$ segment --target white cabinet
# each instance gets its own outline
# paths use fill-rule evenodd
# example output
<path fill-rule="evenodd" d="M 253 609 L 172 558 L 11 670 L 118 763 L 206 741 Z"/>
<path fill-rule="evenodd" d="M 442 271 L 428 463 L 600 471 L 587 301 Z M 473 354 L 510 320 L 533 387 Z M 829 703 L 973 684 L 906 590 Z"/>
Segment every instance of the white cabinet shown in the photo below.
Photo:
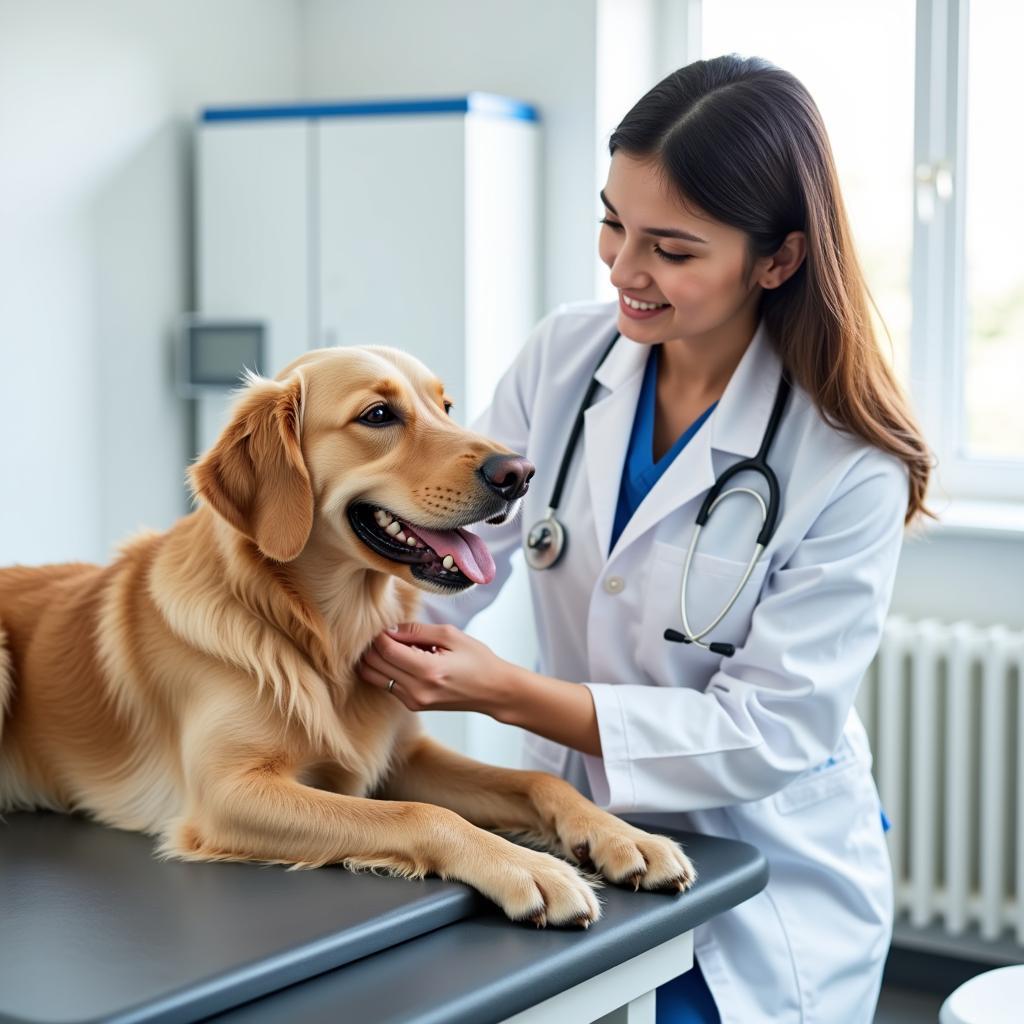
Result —
<path fill-rule="evenodd" d="M 438 374 L 461 407 L 465 400 L 466 334 L 466 237 L 468 228 L 466 174 L 467 118 L 437 120 L 403 116 L 385 119 L 326 121 L 316 126 L 319 174 L 320 336 L 325 344 L 387 344 L 412 352 Z"/>

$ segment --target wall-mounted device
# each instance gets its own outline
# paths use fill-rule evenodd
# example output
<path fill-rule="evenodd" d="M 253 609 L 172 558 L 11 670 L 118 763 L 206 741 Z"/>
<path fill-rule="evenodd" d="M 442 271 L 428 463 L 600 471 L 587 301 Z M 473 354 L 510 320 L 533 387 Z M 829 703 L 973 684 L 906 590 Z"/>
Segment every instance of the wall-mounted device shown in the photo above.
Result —
<path fill-rule="evenodd" d="M 177 387 L 182 397 L 197 398 L 226 392 L 241 385 L 245 369 L 264 373 L 267 351 L 267 331 L 265 323 L 257 320 L 217 318 L 188 314 L 181 319 L 178 341 Z"/>

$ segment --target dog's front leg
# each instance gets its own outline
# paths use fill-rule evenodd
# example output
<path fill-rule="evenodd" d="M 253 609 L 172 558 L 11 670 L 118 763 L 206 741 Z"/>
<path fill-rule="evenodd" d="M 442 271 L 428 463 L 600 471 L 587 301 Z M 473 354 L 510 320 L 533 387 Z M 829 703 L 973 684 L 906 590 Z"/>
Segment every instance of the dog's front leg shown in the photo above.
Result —
<path fill-rule="evenodd" d="M 477 826 L 526 836 L 588 868 L 594 867 L 613 883 L 632 883 L 635 888 L 684 890 L 694 882 L 697 872 L 678 844 L 665 837 L 652 835 L 598 808 L 565 781 L 547 773 L 500 768 L 468 759 L 422 734 L 413 739 L 405 757 L 395 768 L 380 792 L 388 798 L 437 804 L 452 810 Z"/>
<path fill-rule="evenodd" d="M 215 776 L 208 769 L 198 783 L 190 811 L 168 831 L 161 851 L 164 855 L 199 860 L 256 860 L 310 866 L 339 863 L 353 870 L 378 869 L 413 878 L 431 874 L 468 883 L 498 904 L 512 920 L 531 920 L 538 924 L 588 924 L 601 916 L 592 885 L 566 863 L 545 853 L 525 849 L 475 826 L 452 811 L 439 806 L 407 801 L 396 802 L 331 794 L 299 783 L 281 758 L 258 757 L 235 761 L 220 755 Z"/>

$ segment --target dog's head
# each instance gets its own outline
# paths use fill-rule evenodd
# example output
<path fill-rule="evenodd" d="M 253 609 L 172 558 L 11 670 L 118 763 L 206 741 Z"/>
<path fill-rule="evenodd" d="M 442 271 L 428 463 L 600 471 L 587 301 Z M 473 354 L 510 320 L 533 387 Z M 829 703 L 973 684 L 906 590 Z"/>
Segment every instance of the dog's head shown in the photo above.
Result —
<path fill-rule="evenodd" d="M 296 360 L 272 380 L 251 376 L 218 440 L 189 470 L 193 491 L 229 524 L 254 542 L 267 558 L 289 562 L 300 555 L 314 533 L 335 551 L 431 591 L 450 593 L 493 580 L 496 567 L 483 541 L 464 527 L 483 521 L 500 524 L 514 514 L 533 474 L 533 465 L 506 448 L 460 426 L 448 416 L 451 403 L 441 382 L 418 360 L 396 349 L 371 346 L 312 350 Z"/>

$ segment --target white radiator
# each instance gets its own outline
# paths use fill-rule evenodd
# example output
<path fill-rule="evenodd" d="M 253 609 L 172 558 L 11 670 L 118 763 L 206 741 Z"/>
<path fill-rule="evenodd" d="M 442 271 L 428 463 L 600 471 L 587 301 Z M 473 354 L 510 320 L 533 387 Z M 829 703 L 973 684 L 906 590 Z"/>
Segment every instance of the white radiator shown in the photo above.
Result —
<path fill-rule="evenodd" d="M 947 625 L 930 620 L 913 622 L 891 615 L 886 624 L 880 650 L 866 674 L 856 703 L 873 745 L 875 775 L 885 811 L 893 826 L 888 835 L 894 872 L 897 914 L 913 929 L 940 929 L 948 936 L 972 935 L 983 941 L 1010 940 L 1024 946 L 1024 633 L 998 626 L 983 628 L 966 623 Z"/>

